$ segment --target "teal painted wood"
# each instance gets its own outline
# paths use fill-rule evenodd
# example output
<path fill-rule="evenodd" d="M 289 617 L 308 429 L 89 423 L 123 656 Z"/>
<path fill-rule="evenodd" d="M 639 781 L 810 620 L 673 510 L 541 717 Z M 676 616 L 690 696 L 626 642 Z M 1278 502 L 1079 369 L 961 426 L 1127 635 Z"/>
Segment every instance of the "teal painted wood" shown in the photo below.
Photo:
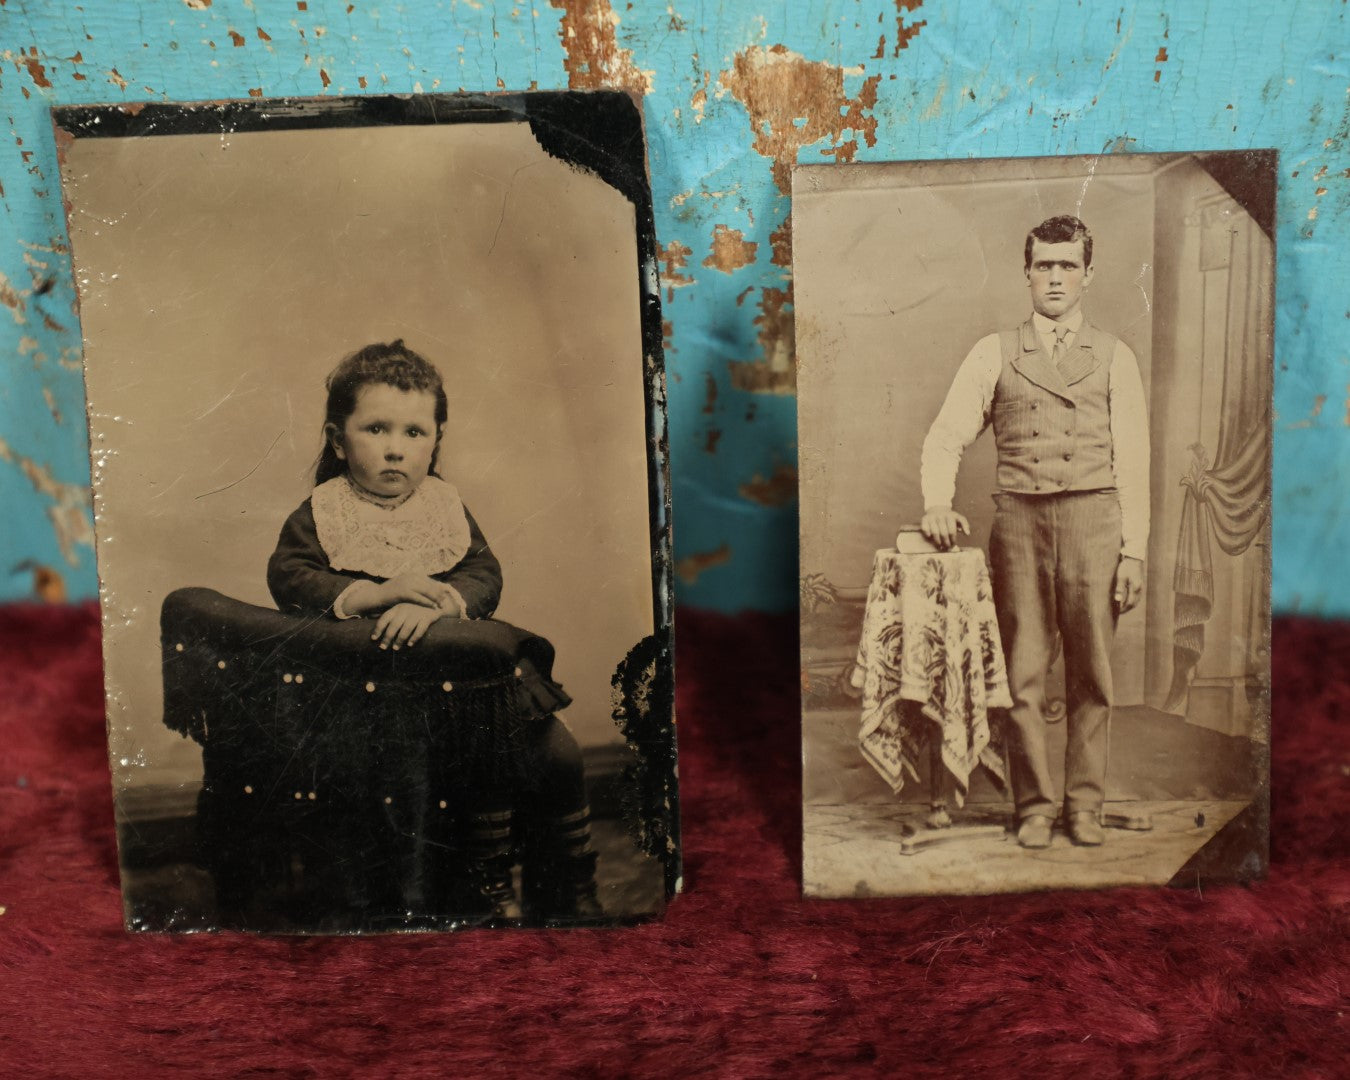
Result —
<path fill-rule="evenodd" d="M 789 608 L 795 604 L 795 405 L 792 389 L 785 176 L 788 162 L 1274 147 L 1282 152 L 1279 207 L 1275 485 L 1275 603 L 1278 610 L 1350 615 L 1350 586 L 1336 568 L 1350 541 L 1350 516 L 1341 514 L 1350 452 L 1350 31 L 1341 1 L 1105 4 L 935 0 L 633 0 L 535 0 L 535 7 L 486 0 L 432 3 L 206 0 L 62 3 L 0 0 L 0 96 L 11 146 L 0 155 L 4 231 L 0 238 L 0 503 L 0 599 L 24 598 L 33 588 L 27 562 L 55 567 L 76 599 L 95 594 L 79 337 L 48 107 L 55 104 L 362 93 L 621 86 L 644 93 L 666 302 L 672 473 L 681 600 L 724 610 Z"/>

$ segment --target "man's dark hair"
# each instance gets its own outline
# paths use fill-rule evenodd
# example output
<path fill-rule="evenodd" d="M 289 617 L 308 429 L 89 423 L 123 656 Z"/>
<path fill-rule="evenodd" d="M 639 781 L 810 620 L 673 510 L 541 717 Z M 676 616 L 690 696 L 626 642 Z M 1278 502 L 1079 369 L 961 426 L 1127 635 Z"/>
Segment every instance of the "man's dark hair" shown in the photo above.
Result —
<path fill-rule="evenodd" d="M 1030 269 L 1033 246 L 1036 240 L 1049 244 L 1066 243 L 1081 240 L 1083 245 L 1084 265 L 1085 269 L 1091 265 L 1093 245 L 1093 240 L 1090 232 L 1081 220 L 1071 215 L 1059 215 L 1047 219 L 1032 229 L 1027 235 L 1025 245 L 1025 268 Z"/>

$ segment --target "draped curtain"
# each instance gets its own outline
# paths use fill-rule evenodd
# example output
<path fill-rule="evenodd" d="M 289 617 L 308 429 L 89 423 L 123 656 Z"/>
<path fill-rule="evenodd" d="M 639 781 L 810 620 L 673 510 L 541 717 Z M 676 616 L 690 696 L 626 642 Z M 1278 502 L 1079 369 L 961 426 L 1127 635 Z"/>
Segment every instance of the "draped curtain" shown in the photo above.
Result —
<path fill-rule="evenodd" d="M 1271 241 L 1245 212 L 1230 215 L 1230 246 L 1225 357 L 1218 444 L 1212 465 L 1202 445 L 1192 445 L 1192 467 L 1180 482 L 1185 488 L 1174 585 L 1173 679 L 1165 709 L 1172 714 L 1184 714 L 1192 680 L 1204 648 L 1206 624 L 1212 611 L 1214 575 L 1212 541 L 1228 556 L 1242 555 L 1261 534 L 1269 516 L 1270 423 L 1272 354 L 1272 255 Z"/>

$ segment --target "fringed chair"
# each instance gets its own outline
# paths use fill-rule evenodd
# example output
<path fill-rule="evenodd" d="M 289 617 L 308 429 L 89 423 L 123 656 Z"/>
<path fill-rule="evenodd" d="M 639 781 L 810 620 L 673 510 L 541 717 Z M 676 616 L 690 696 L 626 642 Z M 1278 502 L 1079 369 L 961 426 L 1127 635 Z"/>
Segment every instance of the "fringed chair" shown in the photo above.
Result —
<path fill-rule="evenodd" d="M 271 928 L 278 920 L 303 929 L 394 929 L 487 921 L 497 911 L 491 894 L 512 888 L 506 830 L 477 812 L 476 792 L 528 783 L 527 727 L 560 706 L 551 678 L 554 649 L 547 640 L 503 622 L 440 620 L 414 648 L 383 651 L 371 642 L 369 621 L 305 617 L 243 603 L 208 589 L 188 587 L 167 596 L 161 614 L 165 724 L 202 745 L 205 774 L 197 811 L 200 859 L 215 880 L 221 924 Z"/>

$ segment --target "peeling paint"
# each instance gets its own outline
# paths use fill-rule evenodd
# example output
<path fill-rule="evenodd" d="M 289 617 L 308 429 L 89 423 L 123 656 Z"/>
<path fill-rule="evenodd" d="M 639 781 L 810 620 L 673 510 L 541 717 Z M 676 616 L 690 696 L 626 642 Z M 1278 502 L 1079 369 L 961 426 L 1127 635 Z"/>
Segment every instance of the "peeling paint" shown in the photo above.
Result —
<path fill-rule="evenodd" d="M 550 6 L 564 12 L 558 31 L 566 58 L 563 63 L 570 89 L 618 88 L 641 95 L 649 93 L 652 87 L 653 72 L 639 70 L 633 61 L 631 51 L 618 47 L 616 31 L 621 21 L 608 0 L 549 0 Z"/>
<path fill-rule="evenodd" d="M 897 58 L 902 50 L 907 49 L 923 27 L 927 25 L 927 20 L 920 20 L 906 25 L 906 13 L 911 13 L 922 6 L 923 0 L 896 0 L 895 6 L 897 10 L 896 23 L 896 43 L 892 55 Z"/>
<path fill-rule="evenodd" d="M 790 268 L 792 263 L 792 239 L 791 218 L 789 215 L 770 235 L 770 240 L 772 251 L 771 261 L 773 265 L 785 268 Z"/>
<path fill-rule="evenodd" d="M 854 160 L 858 146 L 856 137 L 844 140 L 844 131 L 860 133 L 869 147 L 876 145 L 877 120 L 872 111 L 876 104 L 880 74 L 866 78 L 857 96 L 850 98 L 844 92 L 844 70 L 841 66 L 810 60 L 780 44 L 768 47 L 752 46 L 735 55 L 732 69 L 720 73 L 719 84 L 743 104 L 749 115 L 754 151 L 773 161 L 773 178 L 781 195 L 790 195 L 790 172 L 801 148 L 826 140 L 830 145 L 820 153 L 841 163 Z"/>
<path fill-rule="evenodd" d="M 47 467 L 15 453 L 4 439 L 0 437 L 0 461 L 17 466 L 37 493 L 52 500 L 52 505 L 47 508 L 47 515 L 53 527 L 61 553 L 70 566 L 77 567 L 81 564 L 75 547 L 82 546 L 92 549 L 94 541 L 90 488 L 79 484 L 64 484 L 56 481 Z"/>
<path fill-rule="evenodd" d="M 796 500 L 798 492 L 798 473 L 796 468 L 785 464 L 779 464 L 769 478 L 765 478 L 756 472 L 750 481 L 740 484 L 738 490 L 742 497 L 761 506 L 775 508 L 784 506 Z"/>
<path fill-rule="evenodd" d="M 663 267 L 660 273 L 660 283 L 667 291 L 667 301 L 671 300 L 675 289 L 694 284 L 694 279 L 683 271 L 693 250 L 679 241 L 672 241 L 660 250 L 657 260 Z"/>
<path fill-rule="evenodd" d="M 1319 394 L 1314 397 L 1312 408 L 1308 416 L 1302 420 L 1286 425 L 1286 430 L 1295 430 L 1308 429 L 1314 427 L 1327 401 L 1327 395 Z"/>
<path fill-rule="evenodd" d="M 732 383 L 736 388 L 747 392 L 777 394 L 794 394 L 796 386 L 795 359 L 795 327 L 791 309 L 792 287 L 789 283 L 788 288 L 766 287 L 761 289 L 760 314 L 753 320 L 758 329 L 758 339 L 763 349 L 764 360 L 750 362 L 732 361 L 729 366 Z"/>
<path fill-rule="evenodd" d="M 691 554 L 676 561 L 674 567 L 676 575 L 687 585 L 693 585 L 704 572 L 715 567 L 729 563 L 732 557 L 732 549 L 728 543 L 724 542 L 714 551 Z"/>
<path fill-rule="evenodd" d="M 755 261 L 758 244 L 745 240 L 740 230 L 730 228 L 724 224 L 717 224 L 714 229 L 710 253 L 703 261 L 702 265 L 729 274 L 740 268 L 750 265 Z"/>
<path fill-rule="evenodd" d="M 5 276 L 0 272 L 0 303 L 9 308 L 16 324 L 22 325 L 26 323 L 26 301 L 23 294 L 16 290 Z"/>
<path fill-rule="evenodd" d="M 43 89 L 48 89 L 53 86 L 46 75 L 46 70 L 43 64 L 37 58 L 37 49 L 34 47 L 29 50 L 29 55 L 23 59 L 31 79 L 36 86 Z"/>

